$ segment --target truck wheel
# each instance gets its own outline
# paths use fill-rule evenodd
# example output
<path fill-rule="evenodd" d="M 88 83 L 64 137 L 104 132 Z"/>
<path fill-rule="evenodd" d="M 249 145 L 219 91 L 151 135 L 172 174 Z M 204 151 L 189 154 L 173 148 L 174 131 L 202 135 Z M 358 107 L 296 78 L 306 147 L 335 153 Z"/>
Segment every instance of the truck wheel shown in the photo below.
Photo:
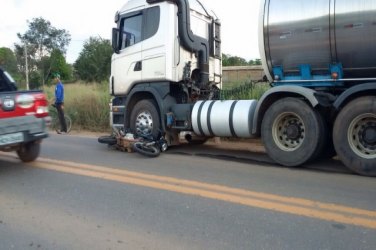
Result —
<path fill-rule="evenodd" d="M 262 140 L 268 154 L 273 160 L 282 165 L 292 167 L 299 166 L 318 157 L 321 153 L 324 147 L 324 142 L 320 141 L 325 137 L 325 124 L 321 115 L 302 100 L 295 98 L 288 97 L 277 101 L 269 108 L 265 114 L 262 122 L 261 133 Z"/>
<path fill-rule="evenodd" d="M 130 127 L 133 133 L 140 136 L 144 136 L 151 135 L 155 138 L 157 138 L 160 132 L 160 124 L 159 113 L 156 107 L 156 103 L 152 100 L 148 99 L 149 100 L 142 100 L 137 103 L 134 107 L 131 113 L 130 122 Z"/>
<path fill-rule="evenodd" d="M 21 161 L 26 162 L 31 162 L 35 160 L 39 155 L 40 151 L 40 142 L 38 141 L 33 141 L 35 142 L 30 142 L 22 145 L 17 151 L 17 154 Z"/>
<path fill-rule="evenodd" d="M 353 100 L 342 109 L 336 119 L 333 130 L 333 137 L 334 145 L 339 157 L 346 167 L 358 174 L 368 176 L 376 176 L 376 96 L 368 96 Z"/>

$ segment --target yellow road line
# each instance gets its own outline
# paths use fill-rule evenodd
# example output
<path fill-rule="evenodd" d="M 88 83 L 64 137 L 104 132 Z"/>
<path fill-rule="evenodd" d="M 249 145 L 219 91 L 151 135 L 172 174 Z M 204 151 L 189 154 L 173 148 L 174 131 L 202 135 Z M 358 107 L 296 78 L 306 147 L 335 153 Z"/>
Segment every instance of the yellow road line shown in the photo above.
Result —
<path fill-rule="evenodd" d="M 60 161 L 49 159 L 40 159 L 38 160 L 47 163 L 68 166 L 79 168 L 92 170 L 105 173 L 109 173 L 143 179 L 156 181 L 178 185 L 181 185 L 220 192 L 223 193 L 234 194 L 240 196 L 252 197 L 266 200 L 275 201 L 302 206 L 311 207 L 332 211 L 353 214 L 371 217 L 376 217 L 376 211 L 365 210 L 337 205 L 328 203 L 324 203 L 300 198 L 288 197 L 252 191 L 211 184 L 188 180 L 174 178 L 170 177 L 147 174 L 131 171 L 117 169 L 105 167 L 74 163 L 72 162 Z"/>
<path fill-rule="evenodd" d="M 45 169 L 72 174 L 102 179 L 146 187 L 208 198 L 253 207 L 291 214 L 340 223 L 353 225 L 376 229 L 376 211 L 367 210 L 314 201 L 305 199 L 281 196 L 228 187 L 193 181 L 147 174 L 124 170 L 116 169 L 100 166 L 95 166 L 55 160 L 39 158 L 38 161 L 29 164 L 35 167 Z"/>

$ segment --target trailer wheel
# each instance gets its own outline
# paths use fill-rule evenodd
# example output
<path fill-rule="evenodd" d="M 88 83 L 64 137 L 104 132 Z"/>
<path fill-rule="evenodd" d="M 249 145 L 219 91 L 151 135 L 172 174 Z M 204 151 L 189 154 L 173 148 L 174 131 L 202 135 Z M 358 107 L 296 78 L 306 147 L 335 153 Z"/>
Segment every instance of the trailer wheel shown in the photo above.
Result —
<path fill-rule="evenodd" d="M 151 135 L 155 138 L 157 138 L 160 132 L 160 124 L 159 113 L 156 107 L 156 103 L 150 99 L 142 100 L 137 103 L 134 107 L 131 113 L 130 122 L 130 127 L 133 133 L 140 136 L 146 136 Z"/>
<path fill-rule="evenodd" d="M 325 119 L 322 114 L 318 113 L 319 117 L 319 120 L 321 128 L 320 128 L 322 132 L 322 139 L 319 140 L 319 144 L 317 150 L 313 156 L 314 157 L 310 160 L 316 160 L 314 159 L 320 160 L 324 160 L 333 158 L 336 154 L 334 147 L 333 140 L 330 132 L 329 131 L 329 127 L 328 123 L 325 122 Z"/>
<path fill-rule="evenodd" d="M 262 122 L 261 133 L 262 140 L 268 154 L 273 160 L 282 165 L 290 167 L 296 167 L 314 159 L 320 155 L 324 147 L 323 137 L 325 137 L 325 124 L 321 115 L 302 100 L 296 98 L 288 97 L 283 99 L 279 100 L 272 104 L 265 114 Z"/>
<path fill-rule="evenodd" d="M 368 96 L 356 99 L 352 101 L 342 109 L 336 119 L 333 130 L 333 137 L 334 145 L 339 157 L 346 167 L 358 174 L 368 176 L 376 176 L 376 96 Z"/>
<path fill-rule="evenodd" d="M 31 162 L 35 160 L 39 155 L 40 151 L 40 142 L 38 141 L 34 141 L 22 145 L 17 151 L 17 154 L 21 161 L 26 162 Z"/>

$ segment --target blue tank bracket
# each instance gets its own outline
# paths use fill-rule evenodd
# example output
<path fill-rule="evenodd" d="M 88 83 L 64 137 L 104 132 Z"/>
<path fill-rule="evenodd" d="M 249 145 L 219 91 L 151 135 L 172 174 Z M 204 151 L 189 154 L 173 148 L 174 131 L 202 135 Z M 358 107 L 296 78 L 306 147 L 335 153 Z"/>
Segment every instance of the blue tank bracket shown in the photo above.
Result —
<path fill-rule="evenodd" d="M 174 114 L 171 112 L 170 112 L 166 114 L 166 125 L 169 129 L 170 128 L 174 125 L 175 119 Z"/>
<path fill-rule="evenodd" d="M 311 66 L 308 64 L 301 64 L 303 65 L 299 65 L 300 71 L 301 76 L 302 80 L 311 80 L 312 78 L 311 70 Z"/>
<path fill-rule="evenodd" d="M 333 76 L 333 74 L 337 74 L 337 78 L 335 79 L 343 79 L 344 76 L 343 71 L 343 67 L 341 63 L 337 63 L 339 64 L 330 64 L 330 68 L 331 76 Z"/>
<path fill-rule="evenodd" d="M 283 68 L 283 66 L 277 66 L 273 67 L 274 80 L 273 85 L 274 86 L 286 85 L 291 84 L 306 87 L 322 87 L 343 86 L 343 81 L 340 80 L 343 79 L 343 68 L 341 63 L 337 63 L 333 64 L 330 64 L 326 72 L 319 71 L 321 72 L 313 73 L 312 70 L 311 65 L 307 64 L 302 64 L 298 66 L 299 70 L 295 72 L 291 72 L 285 75 Z"/>
<path fill-rule="evenodd" d="M 273 67 L 273 70 L 274 78 L 276 81 L 283 80 L 284 80 L 284 76 L 283 67 L 281 66 L 277 66 Z"/>

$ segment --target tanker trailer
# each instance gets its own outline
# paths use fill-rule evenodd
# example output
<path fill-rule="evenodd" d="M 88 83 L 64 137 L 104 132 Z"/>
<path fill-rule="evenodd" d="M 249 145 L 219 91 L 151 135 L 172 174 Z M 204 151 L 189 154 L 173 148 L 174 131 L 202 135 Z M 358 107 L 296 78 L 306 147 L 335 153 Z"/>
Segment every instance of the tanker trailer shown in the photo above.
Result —
<path fill-rule="evenodd" d="M 289 0 L 282 1 L 274 0 L 263 0 L 261 4 L 259 27 L 259 46 L 263 67 L 268 80 L 274 88 L 264 95 L 258 104 L 252 130 L 256 133 L 260 131 L 263 142 L 269 155 L 282 165 L 295 166 L 318 157 L 331 156 L 336 152 L 343 163 L 350 169 L 361 175 L 376 176 L 376 18 L 376 2 L 367 0 L 323 0 L 311 1 Z"/>

